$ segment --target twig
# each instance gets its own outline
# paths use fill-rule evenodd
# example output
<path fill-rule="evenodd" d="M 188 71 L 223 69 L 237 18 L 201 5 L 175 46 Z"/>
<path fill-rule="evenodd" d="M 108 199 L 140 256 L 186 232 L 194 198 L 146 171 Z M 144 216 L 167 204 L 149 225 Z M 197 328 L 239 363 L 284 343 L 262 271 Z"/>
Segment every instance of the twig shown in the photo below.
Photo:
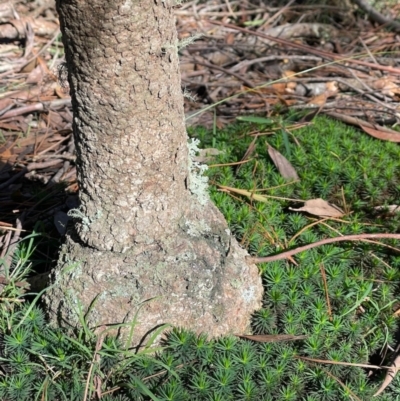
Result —
<path fill-rule="evenodd" d="M 321 275 L 323 280 L 324 288 L 326 299 L 327 306 L 329 318 L 330 321 L 332 321 L 332 312 L 330 302 L 329 293 L 328 289 L 326 276 L 325 269 L 323 263 L 321 263 L 320 266 Z"/>
<path fill-rule="evenodd" d="M 366 13 L 367 13 L 371 20 L 378 23 L 378 24 L 385 25 L 393 29 L 397 32 L 400 32 L 400 23 L 392 19 L 386 17 L 380 13 L 375 9 L 367 2 L 364 0 L 352 0 L 356 5 Z"/>
<path fill-rule="evenodd" d="M 372 365 L 368 364 L 354 363 L 338 361 L 330 360 L 324 360 L 307 357 L 301 356 L 296 355 L 295 358 L 297 359 L 318 363 L 333 365 L 347 366 L 354 367 L 359 367 L 363 368 L 380 370 L 383 369 L 389 369 L 389 367 L 385 366 Z"/>
<path fill-rule="evenodd" d="M 48 110 L 53 108 L 54 109 L 58 109 L 64 107 L 71 107 L 71 98 L 66 98 L 64 99 L 58 99 L 51 101 L 42 102 L 31 105 L 20 107 L 20 108 L 8 111 L 1 115 L 2 119 L 6 119 L 15 117 L 21 115 L 38 111 Z"/>
<path fill-rule="evenodd" d="M 360 126 L 364 126 L 368 128 L 377 129 L 388 134 L 392 134 L 395 135 L 399 133 L 395 131 L 390 129 L 383 126 L 379 126 L 375 124 L 372 124 L 368 122 L 355 117 L 350 116 L 345 114 L 341 114 L 329 111 L 326 111 L 325 114 L 346 123 L 360 127 Z M 400 133 L 399 136 L 400 138 Z"/>
<path fill-rule="evenodd" d="M 349 392 L 356 401 L 362 401 L 347 385 L 338 378 L 328 371 L 322 368 L 323 371 L 329 376 L 339 383 L 345 390 Z"/>
<path fill-rule="evenodd" d="M 345 57 L 329 52 L 316 49 L 305 45 L 280 38 L 271 36 L 263 33 L 239 27 L 235 25 L 212 20 L 208 20 L 210 24 L 222 26 L 229 28 L 234 29 L 247 34 L 256 36 L 273 41 L 280 44 L 284 45 L 316 55 L 322 57 L 339 62 L 346 62 L 363 66 L 378 70 L 390 72 L 396 74 L 400 74 L 400 69 L 395 68 L 387 66 L 378 65 L 360 60 L 358 60 L 353 57 Z"/>
<path fill-rule="evenodd" d="M 230 70 L 228 70 L 222 67 L 208 63 L 203 61 L 199 61 L 198 59 L 194 58 L 194 63 L 212 69 L 225 73 L 225 74 L 234 76 L 236 78 L 241 81 L 250 88 L 254 88 L 255 86 L 254 84 L 245 78 L 238 74 Z"/>
<path fill-rule="evenodd" d="M 22 170 L 13 176 L 7 181 L 1 184 L 0 185 L 0 189 L 3 189 L 7 187 L 15 181 L 17 180 L 23 175 L 33 170 L 38 169 L 42 169 L 54 166 L 58 164 L 63 163 L 64 160 L 60 159 L 53 159 L 55 160 L 50 160 L 46 162 L 40 162 L 42 163 L 35 162 L 31 163 L 27 166 L 22 168 Z"/>
<path fill-rule="evenodd" d="M 52 45 L 59 35 L 61 30 L 57 29 L 54 35 L 51 40 L 42 47 L 34 56 L 27 60 L 24 57 L 18 65 L 14 67 L 2 74 L 0 74 L 0 79 L 17 72 L 24 68 L 26 66 L 30 63 L 35 60 L 47 49 Z"/>
<path fill-rule="evenodd" d="M 374 239 L 378 238 L 389 239 L 400 239 L 400 234 L 368 234 L 346 235 L 339 237 L 323 239 L 314 243 L 299 247 L 292 250 L 289 250 L 279 254 L 266 257 L 248 257 L 249 262 L 254 263 L 263 263 L 270 262 L 287 258 L 301 252 L 323 245 L 337 242 L 348 241 L 357 241 L 367 239 Z"/>
<path fill-rule="evenodd" d="M 261 57 L 254 59 L 248 60 L 244 60 L 240 62 L 231 68 L 230 67 L 229 72 L 235 72 L 243 68 L 247 68 L 254 64 L 258 63 L 269 62 L 274 61 L 274 62 L 278 61 L 291 60 L 310 61 L 321 62 L 322 58 L 317 56 L 297 55 L 273 55 L 269 56 Z M 330 77 L 328 80 L 332 81 L 332 78 Z M 320 78 L 315 78 L 318 79 Z"/>

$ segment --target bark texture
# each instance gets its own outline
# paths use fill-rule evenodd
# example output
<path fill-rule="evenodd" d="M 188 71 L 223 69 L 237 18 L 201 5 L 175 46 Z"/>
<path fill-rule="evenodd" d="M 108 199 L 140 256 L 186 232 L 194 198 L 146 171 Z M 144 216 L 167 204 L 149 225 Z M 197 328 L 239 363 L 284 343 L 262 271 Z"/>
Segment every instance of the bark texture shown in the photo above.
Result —
<path fill-rule="evenodd" d="M 200 203 L 197 195 L 190 192 L 190 182 L 197 179 L 190 171 L 178 61 L 175 22 L 171 5 L 162 0 L 57 0 L 65 48 L 74 116 L 74 133 L 77 151 L 77 164 L 81 206 L 72 213 L 77 221 L 74 229 L 70 232 L 62 249 L 58 265 L 53 274 L 53 285 L 45 298 L 51 318 L 74 326 L 78 321 L 76 311 L 78 305 L 85 311 L 92 305 L 87 317 L 92 326 L 131 321 L 140 308 L 134 341 L 138 341 L 158 324 L 169 323 L 214 335 L 246 331 L 251 313 L 261 305 L 262 287 L 256 266 L 246 264 L 246 254 L 231 237 L 223 217 L 211 202 Z"/>

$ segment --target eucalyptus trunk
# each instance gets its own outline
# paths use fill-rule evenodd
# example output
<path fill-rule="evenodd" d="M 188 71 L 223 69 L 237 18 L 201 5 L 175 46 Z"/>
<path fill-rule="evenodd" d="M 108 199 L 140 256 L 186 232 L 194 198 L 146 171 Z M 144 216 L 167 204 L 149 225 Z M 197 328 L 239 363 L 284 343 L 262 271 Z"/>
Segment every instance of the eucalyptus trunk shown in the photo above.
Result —
<path fill-rule="evenodd" d="M 131 0 L 56 0 L 65 49 L 74 118 L 73 128 L 76 145 L 80 208 L 70 211 L 76 224 L 69 231 L 61 251 L 58 264 L 52 275 L 52 286 L 45 297 L 51 320 L 74 326 L 78 324 L 78 310 L 83 311 L 91 327 L 138 320 L 133 341 L 138 342 L 153 329 L 163 323 L 169 323 L 212 335 L 246 331 L 251 313 L 261 305 L 262 287 L 256 266 L 247 264 L 246 254 L 232 237 L 221 214 L 202 191 L 202 179 L 196 175 L 188 150 L 177 50 L 178 43 L 172 4 L 167 1 Z"/>

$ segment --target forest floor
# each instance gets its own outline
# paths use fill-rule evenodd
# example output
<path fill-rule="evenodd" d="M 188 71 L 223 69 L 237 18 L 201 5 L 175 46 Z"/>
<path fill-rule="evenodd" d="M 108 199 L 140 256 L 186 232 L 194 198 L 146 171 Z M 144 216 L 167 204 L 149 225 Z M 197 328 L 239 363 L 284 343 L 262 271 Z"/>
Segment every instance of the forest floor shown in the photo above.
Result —
<path fill-rule="evenodd" d="M 191 43 L 180 50 L 182 85 L 185 95 L 185 107 L 188 126 L 222 127 L 241 116 L 256 115 L 267 117 L 282 115 L 289 110 L 305 110 L 307 115 L 302 121 L 311 121 L 316 114 L 324 114 L 359 127 L 368 134 L 383 140 L 399 141 L 397 131 L 390 129 L 398 123 L 400 90 L 400 62 L 398 33 L 389 31 L 370 22 L 359 11 L 324 5 L 297 5 L 294 1 L 285 6 L 273 2 L 267 7 L 256 1 L 240 2 L 215 0 L 206 2 L 194 1 L 185 3 L 176 10 L 178 32 L 182 44 Z M 65 192 L 71 195 L 77 191 L 74 149 L 72 134 L 72 114 L 61 39 L 54 1 L 31 1 L 5 2 L 0 10 L 0 80 L 1 84 L 0 107 L 0 175 L 1 201 L 0 222 L 6 234 L 0 243 L 5 253 L 8 244 L 18 238 L 20 225 L 15 221 L 23 216 L 23 228 L 28 229 L 40 216 L 49 218 L 64 204 L 65 198 L 51 195 L 54 185 L 61 182 L 69 184 Z M 40 185 L 47 188 L 47 198 L 38 203 L 31 197 Z M 400 13 L 400 4 L 390 10 L 395 15 Z"/>
<path fill-rule="evenodd" d="M 274 116 L 295 109 L 308 111 L 308 122 L 317 114 L 325 114 L 361 128 L 368 134 L 384 140 L 398 141 L 397 133 L 391 129 L 398 121 L 400 91 L 400 63 L 398 34 L 373 24 L 355 10 L 323 5 L 297 5 L 293 2 L 286 6 L 260 6 L 259 2 L 233 2 L 216 0 L 207 2 L 191 1 L 176 10 L 179 37 L 183 44 L 191 43 L 180 50 L 182 86 L 186 94 L 185 103 L 188 126 L 222 127 L 239 116 L 250 115 Z M 72 114 L 59 27 L 53 1 L 18 1 L 13 4 L 5 2 L 0 11 L 0 80 L 2 89 L 0 100 L 1 157 L 0 184 L 2 190 L 0 220 L 3 227 L 15 227 L 17 216 L 24 212 L 25 224 L 37 220 L 38 214 L 50 216 L 60 204 L 53 203 L 48 209 L 31 201 L 26 181 L 41 182 L 49 188 L 59 182 L 69 182 L 68 190 L 70 194 L 77 192 L 71 127 Z M 394 14 L 400 12 L 400 4 L 391 9 Z M 24 195 L 19 189 L 24 181 Z"/>
<path fill-rule="evenodd" d="M 248 123 L 253 138 L 266 132 L 286 131 L 282 138 L 291 137 L 294 130 L 312 125 L 314 116 L 328 116 L 332 119 L 357 128 L 359 132 L 378 141 L 400 142 L 399 118 L 400 108 L 400 43 L 398 26 L 394 25 L 391 30 L 366 18 L 364 13 L 348 2 L 348 8 L 324 5 L 305 5 L 301 2 L 278 2 L 247 1 L 211 0 L 206 2 L 190 1 L 175 10 L 181 47 L 180 51 L 182 86 L 185 96 L 186 121 L 190 132 L 204 140 L 210 148 L 214 145 L 209 136 L 200 134 L 196 127 L 223 131 L 233 123 L 240 121 Z M 43 0 L 29 2 L 25 0 L 0 4 L 0 254 L 4 264 L 9 264 L 19 241 L 34 232 L 46 232 L 45 240 L 38 245 L 38 268 L 29 281 L 32 290 L 40 291 L 57 258 L 58 245 L 65 233 L 63 225 L 68 219 L 66 212 L 78 204 L 71 104 L 64 64 L 64 52 L 54 2 Z M 248 143 L 235 161 L 246 160 L 255 152 Z M 400 16 L 400 4 L 381 12 L 396 18 Z M 297 113 L 302 117 L 287 124 L 284 116 Z M 0 285 L 8 285 L 8 276 L 0 276 Z M 399 205 L 394 203 L 389 213 L 396 213 Z M 238 192 L 234 196 L 255 196 Z M 317 129 L 324 130 L 320 123 L 314 123 Z M 323 219 L 327 215 L 316 215 Z"/>

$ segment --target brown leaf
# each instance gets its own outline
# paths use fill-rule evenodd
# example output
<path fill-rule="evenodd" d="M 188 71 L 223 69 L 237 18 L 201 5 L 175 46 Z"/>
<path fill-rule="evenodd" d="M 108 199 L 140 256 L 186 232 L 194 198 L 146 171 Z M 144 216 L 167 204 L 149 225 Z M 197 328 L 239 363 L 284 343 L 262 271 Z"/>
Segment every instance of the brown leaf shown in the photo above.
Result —
<path fill-rule="evenodd" d="M 296 336 L 292 335 L 237 335 L 237 337 L 243 338 L 251 340 L 258 342 L 271 342 L 288 341 L 292 341 L 301 340 L 307 338 L 307 336 L 303 335 Z"/>
<path fill-rule="evenodd" d="M 319 107 L 323 107 L 326 103 L 328 97 L 328 93 L 323 93 L 313 97 L 307 104 L 312 106 Z"/>
<path fill-rule="evenodd" d="M 300 212 L 298 211 L 306 212 L 319 217 L 333 217 L 337 218 L 341 217 L 345 214 L 343 210 L 336 206 L 320 198 L 316 198 L 318 199 L 314 199 L 306 201 L 303 207 L 297 209 L 289 207 L 289 210 Z"/>
<path fill-rule="evenodd" d="M 400 316 L 400 309 L 396 310 L 393 314 L 393 316 L 398 317 Z"/>
<path fill-rule="evenodd" d="M 372 124 L 355 117 L 352 117 L 348 115 L 331 112 L 327 110 L 326 114 L 343 122 L 357 126 L 363 129 L 367 133 L 374 137 L 382 140 L 386 140 L 394 142 L 400 142 L 400 133 L 396 131 L 390 129 L 376 124 Z"/>
<path fill-rule="evenodd" d="M 234 33 L 232 32 L 230 33 L 228 33 L 225 38 L 225 41 L 227 45 L 233 45 L 235 41 L 235 37 L 236 37 Z"/>
<path fill-rule="evenodd" d="M 289 161 L 279 152 L 268 144 L 267 144 L 269 156 L 270 156 L 273 162 L 282 176 L 286 179 L 291 180 L 299 180 L 299 178 L 296 171 Z"/>
<path fill-rule="evenodd" d="M 286 88 L 287 84 L 283 82 L 279 82 L 279 83 L 272 84 L 270 88 L 263 89 L 262 92 L 265 93 L 265 92 L 279 94 L 286 94 Z"/>
<path fill-rule="evenodd" d="M 376 397 L 382 393 L 390 384 L 393 380 L 397 373 L 400 368 L 400 355 L 398 355 L 395 359 L 393 363 L 389 368 L 387 371 L 385 378 L 382 384 L 378 390 L 374 395 L 374 397 Z"/>
<path fill-rule="evenodd" d="M 11 152 L 9 147 L 1 147 L 0 150 L 0 161 L 9 161 L 12 155 L 12 152 Z"/>
<path fill-rule="evenodd" d="M 380 90 L 383 95 L 387 95 L 393 97 L 400 94 L 400 89 L 398 85 L 392 80 L 395 78 L 389 77 L 384 77 L 379 79 L 378 79 L 371 84 L 372 87 L 377 90 Z"/>
<path fill-rule="evenodd" d="M 368 127 L 360 124 L 360 127 L 368 134 L 378 139 L 384 140 L 387 141 L 399 143 L 400 141 L 400 133 L 391 130 L 391 132 L 384 132 L 388 130 L 386 128 L 385 131 L 378 129 Z"/>

